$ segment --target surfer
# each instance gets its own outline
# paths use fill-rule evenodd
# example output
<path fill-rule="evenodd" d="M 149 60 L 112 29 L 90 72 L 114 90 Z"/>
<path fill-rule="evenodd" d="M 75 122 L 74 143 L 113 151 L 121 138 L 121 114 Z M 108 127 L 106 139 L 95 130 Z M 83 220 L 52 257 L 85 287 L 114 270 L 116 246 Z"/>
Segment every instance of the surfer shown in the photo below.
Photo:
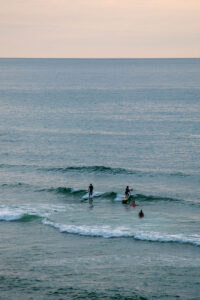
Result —
<path fill-rule="evenodd" d="M 144 217 L 144 214 L 142 210 L 140 210 L 139 214 L 138 214 L 140 218 Z"/>
<path fill-rule="evenodd" d="M 92 198 L 93 192 L 94 187 L 93 186 L 91 183 L 88 188 L 89 199 Z"/>
<path fill-rule="evenodd" d="M 122 201 L 123 204 L 127 204 L 129 200 L 130 194 L 130 192 L 133 190 L 128 188 L 130 187 L 128 185 L 125 190 L 125 195 Z"/>
<path fill-rule="evenodd" d="M 130 196 L 130 192 L 133 190 L 128 188 L 130 187 L 128 185 L 125 190 L 125 198 L 128 198 Z"/>

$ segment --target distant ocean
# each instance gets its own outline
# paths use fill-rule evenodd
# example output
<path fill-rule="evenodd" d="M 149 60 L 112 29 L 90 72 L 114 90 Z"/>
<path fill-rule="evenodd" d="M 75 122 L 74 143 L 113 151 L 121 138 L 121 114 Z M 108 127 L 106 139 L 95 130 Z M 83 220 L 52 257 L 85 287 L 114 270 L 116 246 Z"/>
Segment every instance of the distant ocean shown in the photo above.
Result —
<path fill-rule="evenodd" d="M 100 299 L 136 300 L 165 299 L 200 299 L 200 93 L 200 59 L 0 59 L 0 299 L 6 300 L 17 299 Z M 122 202 L 126 185 L 133 189 L 131 199 L 136 201 L 136 208 Z M 87 190 L 90 183 L 94 185 L 93 201 L 87 200 Z M 138 212 L 142 209 L 145 218 L 138 218 Z"/>

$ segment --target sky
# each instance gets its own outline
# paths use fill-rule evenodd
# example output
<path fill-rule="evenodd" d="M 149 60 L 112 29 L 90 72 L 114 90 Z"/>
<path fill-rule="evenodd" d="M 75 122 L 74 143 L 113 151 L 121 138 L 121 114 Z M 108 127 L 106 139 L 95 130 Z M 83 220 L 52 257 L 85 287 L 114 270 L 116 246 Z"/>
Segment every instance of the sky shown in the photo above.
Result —
<path fill-rule="evenodd" d="M 48 57 L 91 58 L 141 58 L 180 57 L 200 57 L 200 0 L 0 0 L 0 57 Z"/>

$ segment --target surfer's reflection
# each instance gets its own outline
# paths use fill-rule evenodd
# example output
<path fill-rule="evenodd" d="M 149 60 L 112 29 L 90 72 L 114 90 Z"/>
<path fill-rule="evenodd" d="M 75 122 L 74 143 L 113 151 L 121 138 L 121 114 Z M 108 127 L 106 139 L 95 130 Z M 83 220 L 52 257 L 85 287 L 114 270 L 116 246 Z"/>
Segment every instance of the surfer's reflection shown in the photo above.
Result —
<path fill-rule="evenodd" d="M 91 208 L 92 210 L 93 206 L 93 199 L 91 198 L 89 198 L 89 208 Z"/>

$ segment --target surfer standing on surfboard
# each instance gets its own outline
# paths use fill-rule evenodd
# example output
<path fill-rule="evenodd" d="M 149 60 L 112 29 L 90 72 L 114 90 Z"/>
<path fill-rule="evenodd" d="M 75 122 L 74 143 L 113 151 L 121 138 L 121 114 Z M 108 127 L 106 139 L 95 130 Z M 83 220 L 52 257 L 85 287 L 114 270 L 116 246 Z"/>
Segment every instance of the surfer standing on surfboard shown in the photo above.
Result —
<path fill-rule="evenodd" d="M 94 189 L 92 184 L 90 184 L 88 188 L 89 199 L 90 198 L 92 198 L 93 193 L 93 189 Z"/>
<path fill-rule="evenodd" d="M 130 187 L 128 185 L 125 190 L 125 196 L 127 199 L 130 195 L 130 192 L 133 190 L 128 188 Z"/>

